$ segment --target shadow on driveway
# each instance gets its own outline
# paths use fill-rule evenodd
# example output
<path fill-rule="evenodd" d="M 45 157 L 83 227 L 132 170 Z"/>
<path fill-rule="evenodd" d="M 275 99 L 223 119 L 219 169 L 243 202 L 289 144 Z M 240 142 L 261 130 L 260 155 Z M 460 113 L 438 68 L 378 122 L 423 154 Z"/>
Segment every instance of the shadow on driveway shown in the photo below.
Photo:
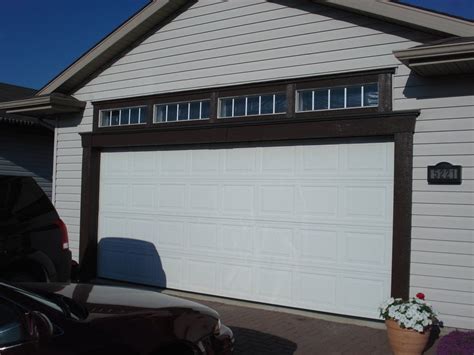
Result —
<path fill-rule="evenodd" d="M 286 339 L 273 335 L 265 333 L 252 329 L 230 326 L 234 334 L 236 341 L 234 355 L 277 355 L 293 355 L 297 348 L 297 344 Z"/>

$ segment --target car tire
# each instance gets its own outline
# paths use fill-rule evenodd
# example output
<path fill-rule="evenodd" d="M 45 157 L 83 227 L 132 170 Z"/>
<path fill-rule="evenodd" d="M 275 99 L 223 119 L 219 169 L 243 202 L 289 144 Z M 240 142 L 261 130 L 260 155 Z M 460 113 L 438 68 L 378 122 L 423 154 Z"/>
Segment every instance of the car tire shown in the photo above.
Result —
<path fill-rule="evenodd" d="M 44 269 L 39 266 L 35 271 L 31 270 L 19 270 L 10 272 L 6 276 L 7 280 L 11 282 L 48 282 L 48 276 Z"/>

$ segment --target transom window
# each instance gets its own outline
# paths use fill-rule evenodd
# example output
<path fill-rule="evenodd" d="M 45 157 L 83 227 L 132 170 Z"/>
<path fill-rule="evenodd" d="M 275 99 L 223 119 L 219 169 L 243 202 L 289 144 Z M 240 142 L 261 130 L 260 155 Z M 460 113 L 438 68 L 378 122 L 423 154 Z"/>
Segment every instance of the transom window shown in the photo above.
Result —
<path fill-rule="evenodd" d="M 190 126 L 224 125 L 231 120 L 232 125 L 240 121 L 244 124 L 262 119 L 266 121 L 277 120 L 313 120 L 344 119 L 363 113 L 367 115 L 392 111 L 392 69 L 332 75 L 281 80 L 263 83 L 257 83 L 184 91 L 173 94 L 169 93 L 139 97 L 134 97 L 127 102 L 123 99 L 94 102 L 93 130 L 112 130 L 119 126 L 130 126 L 130 130 L 145 129 L 162 129 L 168 123 L 173 123 L 169 127 L 177 125 Z"/>
<path fill-rule="evenodd" d="M 377 83 L 370 83 L 370 84 L 314 89 L 297 91 L 297 112 L 344 109 L 354 108 L 371 107 L 378 106 L 379 100 L 379 92 Z"/>
<path fill-rule="evenodd" d="M 109 110 L 100 110 L 100 127 L 118 126 L 129 125 L 146 124 L 147 106 L 139 106 L 137 107 L 132 107 L 124 108 Z"/>
<path fill-rule="evenodd" d="M 260 115 L 279 114 L 286 113 L 287 109 L 287 98 L 285 93 L 276 93 L 274 94 L 255 95 L 249 96 L 244 96 L 221 98 L 219 100 L 219 118 L 239 117 L 246 116 Z"/>
<path fill-rule="evenodd" d="M 209 119 L 210 109 L 210 100 L 202 100 L 200 101 L 194 101 L 174 103 L 162 104 L 155 105 L 155 112 L 154 121 L 155 123 L 164 122 L 185 121 L 196 120 L 204 120 Z"/>

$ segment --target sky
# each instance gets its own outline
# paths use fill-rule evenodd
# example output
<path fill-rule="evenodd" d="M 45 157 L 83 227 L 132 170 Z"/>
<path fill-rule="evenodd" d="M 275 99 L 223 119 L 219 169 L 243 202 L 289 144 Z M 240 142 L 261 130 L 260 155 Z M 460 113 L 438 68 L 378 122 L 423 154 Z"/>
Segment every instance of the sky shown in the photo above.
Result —
<path fill-rule="evenodd" d="M 137 11 L 147 4 L 150 0 L 0 0 L 0 82 L 2 82 L 39 89 L 46 84 L 75 60 Z M 427 7 L 449 14 L 466 17 L 474 21 L 474 0 L 402 0 L 402 2 L 422 7 Z"/>

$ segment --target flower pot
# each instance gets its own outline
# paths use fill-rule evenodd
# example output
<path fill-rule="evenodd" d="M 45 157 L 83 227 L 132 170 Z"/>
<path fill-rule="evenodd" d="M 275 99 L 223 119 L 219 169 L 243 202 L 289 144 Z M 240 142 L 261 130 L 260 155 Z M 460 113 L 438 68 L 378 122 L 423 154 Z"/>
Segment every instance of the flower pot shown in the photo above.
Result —
<path fill-rule="evenodd" d="M 393 352 L 396 355 L 421 355 L 428 341 L 430 334 L 430 330 L 426 330 L 425 332 L 421 333 L 411 329 L 403 329 L 399 326 L 397 322 L 393 320 L 386 320 L 385 322 L 387 329 L 388 338 Z"/>

